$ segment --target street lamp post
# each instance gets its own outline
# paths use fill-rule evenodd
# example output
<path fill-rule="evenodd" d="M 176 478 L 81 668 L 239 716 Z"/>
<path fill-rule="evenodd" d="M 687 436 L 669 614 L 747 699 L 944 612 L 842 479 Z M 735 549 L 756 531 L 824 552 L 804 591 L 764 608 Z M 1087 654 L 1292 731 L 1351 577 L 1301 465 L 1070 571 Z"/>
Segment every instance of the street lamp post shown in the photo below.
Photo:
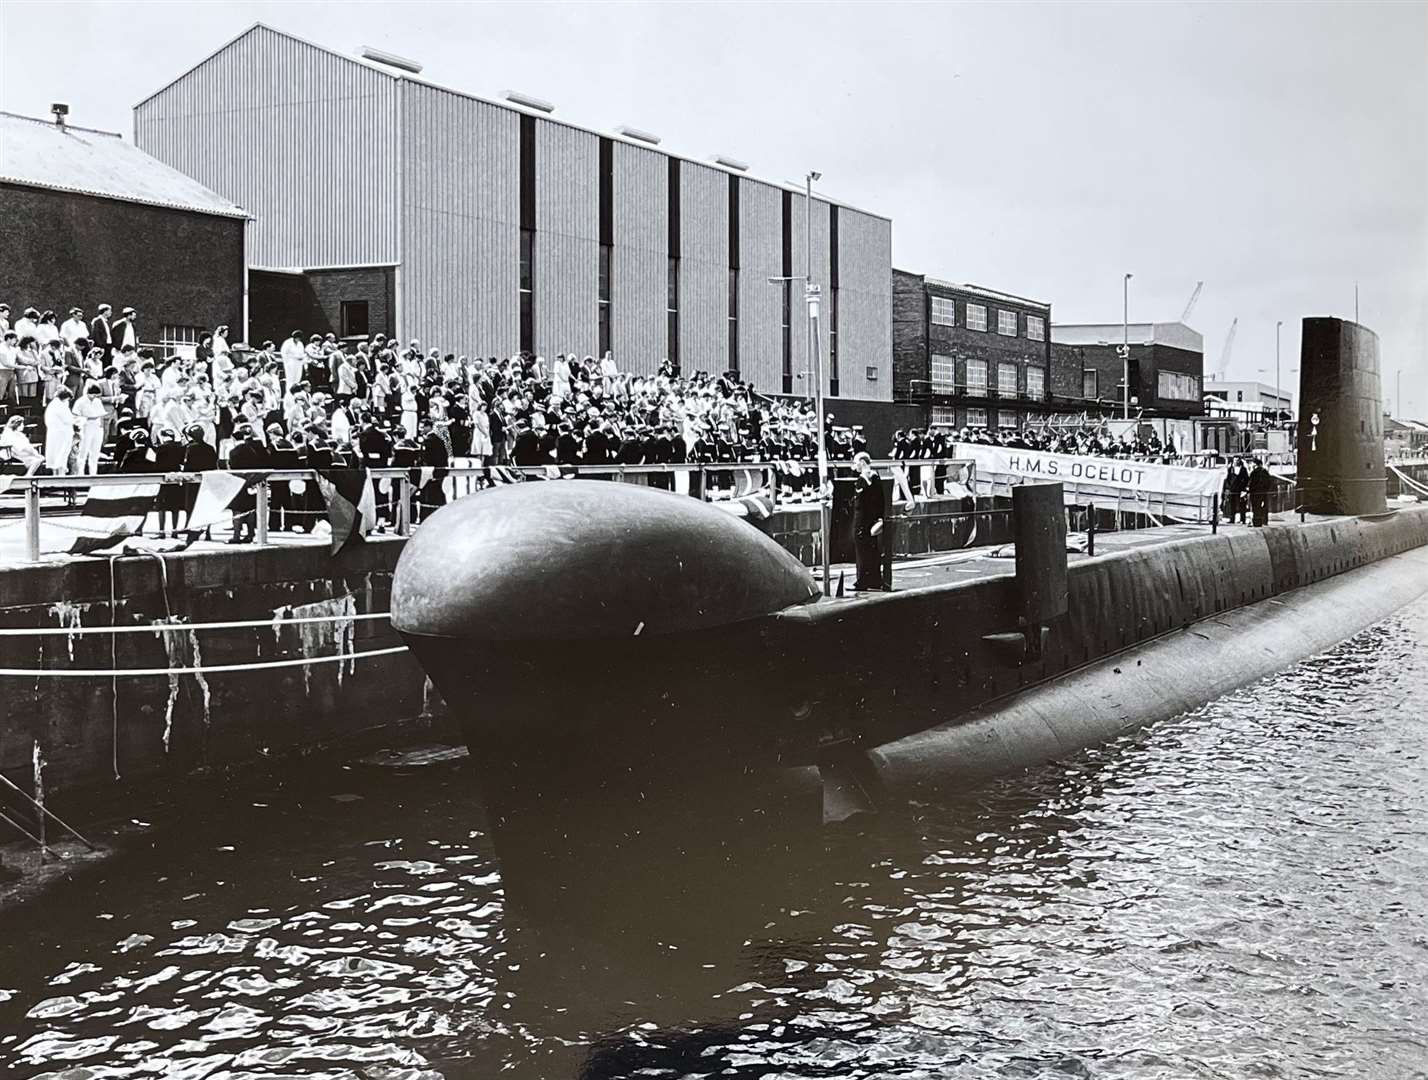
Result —
<path fill-rule="evenodd" d="M 1275 379 L 1275 397 L 1276 419 L 1280 419 L 1282 408 L 1280 393 L 1280 333 L 1283 323 L 1282 320 L 1276 322 L 1276 356 Z"/>
<path fill-rule="evenodd" d="M 1128 329 L 1128 294 L 1129 282 L 1133 275 L 1126 272 L 1123 283 L 1123 343 L 1120 351 L 1123 364 L 1123 419 L 1129 419 L 1129 352 Z"/>
<path fill-rule="evenodd" d="M 821 173 L 811 170 L 806 176 L 805 261 L 804 274 L 807 329 L 805 356 L 805 376 L 812 376 L 816 418 L 816 442 L 820 512 L 820 540 L 824 595 L 831 595 L 830 545 L 831 515 L 827 452 L 825 433 L 826 425 L 820 351 L 818 347 L 817 330 L 821 289 L 812 279 L 812 243 L 811 222 L 812 182 L 821 179 Z M 799 276 L 771 276 L 767 279 L 771 284 L 776 283 L 787 289 Z"/>
<path fill-rule="evenodd" d="M 820 510 L 820 540 L 823 592 L 826 597 L 831 593 L 830 549 L 831 515 L 825 424 L 825 410 L 821 361 L 817 332 L 819 311 L 820 288 L 812 279 L 812 182 L 821 178 L 821 174 L 815 170 L 806 174 L 805 223 L 805 298 L 807 310 L 806 367 L 813 377 L 815 397 L 818 479 Z"/>

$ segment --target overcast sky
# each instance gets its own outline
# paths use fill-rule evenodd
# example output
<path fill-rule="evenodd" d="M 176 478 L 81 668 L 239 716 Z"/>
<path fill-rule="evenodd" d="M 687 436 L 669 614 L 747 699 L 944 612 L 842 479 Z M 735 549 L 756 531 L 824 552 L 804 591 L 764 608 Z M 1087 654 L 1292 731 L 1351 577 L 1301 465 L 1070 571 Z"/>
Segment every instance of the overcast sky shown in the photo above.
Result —
<path fill-rule="evenodd" d="M 51 101 L 68 101 L 72 123 L 132 133 L 131 107 L 257 20 L 343 52 L 369 44 L 416 59 L 433 81 L 486 95 L 514 87 L 555 102 L 558 116 L 605 130 L 627 123 L 663 135 L 667 149 L 703 158 L 720 151 L 749 162 L 758 176 L 791 181 L 816 168 L 828 194 L 893 218 L 895 266 L 1050 301 L 1055 322 L 1120 321 L 1122 273 L 1131 272 L 1131 321 L 1178 319 L 1198 279 L 1206 286 L 1189 322 L 1204 335 L 1207 374 L 1217 370 L 1231 319 L 1239 318 L 1230 376 L 1274 382 L 1275 320 L 1283 320 L 1283 383 L 1298 364 L 1299 319 L 1315 314 L 1353 318 L 1356 280 L 1362 322 L 1380 334 L 1388 406 L 1401 368 L 1403 413 L 1428 419 L 1428 3 L 1115 4 L 751 3 L 500 4 L 179 2 L 80 4 L 0 0 L 0 108 L 43 117 Z"/>

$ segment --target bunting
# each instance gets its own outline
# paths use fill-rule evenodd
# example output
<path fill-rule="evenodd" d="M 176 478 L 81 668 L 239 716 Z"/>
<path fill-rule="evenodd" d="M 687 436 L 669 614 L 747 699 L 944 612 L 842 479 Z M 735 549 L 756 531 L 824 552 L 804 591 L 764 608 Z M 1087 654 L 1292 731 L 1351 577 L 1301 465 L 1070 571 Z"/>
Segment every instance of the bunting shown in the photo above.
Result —
<path fill-rule="evenodd" d="M 331 530 L 331 551 L 335 556 L 351 543 L 359 543 L 376 525 L 376 506 L 374 492 L 368 472 L 365 468 L 324 470 L 317 472 L 317 484 L 327 506 L 327 515 Z"/>

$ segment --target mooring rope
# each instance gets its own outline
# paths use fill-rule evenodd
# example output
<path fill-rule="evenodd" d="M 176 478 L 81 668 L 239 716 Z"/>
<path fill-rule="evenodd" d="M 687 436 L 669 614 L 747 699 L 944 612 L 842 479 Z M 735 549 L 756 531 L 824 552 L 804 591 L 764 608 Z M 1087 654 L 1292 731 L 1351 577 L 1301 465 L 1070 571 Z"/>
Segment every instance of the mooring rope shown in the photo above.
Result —
<path fill-rule="evenodd" d="M 339 622 L 389 618 L 390 612 L 371 613 L 287 618 L 272 617 L 263 619 L 200 623 L 183 623 L 170 626 L 159 624 L 141 624 L 121 626 L 82 626 L 71 628 L 0 628 L 0 637 L 12 636 L 25 637 L 78 635 L 102 633 L 114 634 L 127 633 L 158 633 L 179 625 L 185 630 L 217 630 L 222 629 L 267 628 L 314 623 Z"/>
<path fill-rule="evenodd" d="M 209 674 L 219 672 L 251 671 L 325 663 L 351 661 L 406 652 L 408 646 L 403 645 L 381 649 L 332 655 L 240 664 L 115 670 L 111 669 L 62 669 L 0 668 L 0 676 L 14 676 L 44 678 L 71 677 L 160 676 L 178 674 Z M 170 629 L 186 628 L 186 624 L 174 624 Z"/>

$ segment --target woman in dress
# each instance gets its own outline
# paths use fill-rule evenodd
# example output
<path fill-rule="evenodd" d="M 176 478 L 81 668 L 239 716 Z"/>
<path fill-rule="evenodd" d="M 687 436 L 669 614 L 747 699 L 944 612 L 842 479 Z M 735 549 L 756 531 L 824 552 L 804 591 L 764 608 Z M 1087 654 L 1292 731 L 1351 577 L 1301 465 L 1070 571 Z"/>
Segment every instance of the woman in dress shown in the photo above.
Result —
<path fill-rule="evenodd" d="M 75 438 L 75 419 L 71 407 L 71 395 L 67 388 L 61 388 L 44 412 L 45 436 L 44 463 L 50 472 L 57 475 L 69 473 L 68 465 Z"/>

